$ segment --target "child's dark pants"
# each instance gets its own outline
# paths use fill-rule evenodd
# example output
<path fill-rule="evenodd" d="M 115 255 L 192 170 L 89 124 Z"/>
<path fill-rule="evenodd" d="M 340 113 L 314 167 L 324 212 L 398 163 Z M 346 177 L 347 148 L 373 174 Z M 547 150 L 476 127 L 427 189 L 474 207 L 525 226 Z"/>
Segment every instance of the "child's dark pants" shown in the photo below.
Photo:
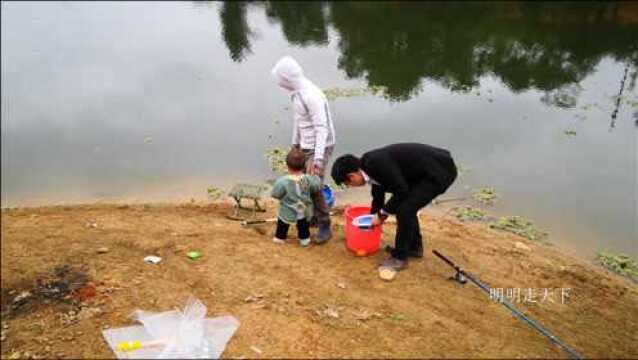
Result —
<path fill-rule="evenodd" d="M 307 239 L 310 237 L 309 222 L 305 218 L 297 220 L 298 239 Z M 290 225 L 284 222 L 280 219 L 278 219 L 276 231 L 276 238 L 283 240 L 287 238 L 288 231 Z"/>

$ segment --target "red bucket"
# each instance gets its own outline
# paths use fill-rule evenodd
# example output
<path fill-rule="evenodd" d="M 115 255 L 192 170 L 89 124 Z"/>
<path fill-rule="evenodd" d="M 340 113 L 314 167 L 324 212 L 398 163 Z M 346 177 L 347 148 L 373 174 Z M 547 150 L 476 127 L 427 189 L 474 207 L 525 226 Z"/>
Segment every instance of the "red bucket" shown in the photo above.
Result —
<path fill-rule="evenodd" d="M 380 248 L 382 230 L 380 226 L 376 226 L 370 229 L 362 229 L 352 224 L 353 219 L 359 216 L 370 214 L 371 207 L 366 206 L 354 206 L 350 207 L 347 207 L 344 213 L 346 226 L 345 226 L 346 248 L 351 251 L 357 256 L 364 256 L 374 254 Z"/>

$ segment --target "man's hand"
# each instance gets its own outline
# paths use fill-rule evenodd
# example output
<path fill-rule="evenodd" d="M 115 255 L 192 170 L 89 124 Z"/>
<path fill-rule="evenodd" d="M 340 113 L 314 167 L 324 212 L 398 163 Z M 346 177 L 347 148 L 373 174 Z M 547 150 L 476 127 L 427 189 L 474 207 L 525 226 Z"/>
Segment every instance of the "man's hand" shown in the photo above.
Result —
<path fill-rule="evenodd" d="M 313 166 L 311 170 L 311 175 L 313 175 L 321 177 L 324 175 L 324 170 L 320 163 L 316 162 Z"/>
<path fill-rule="evenodd" d="M 372 218 L 371 223 L 371 225 L 374 226 L 378 226 L 382 225 L 386 218 L 379 215 L 379 213 L 378 213 Z"/>

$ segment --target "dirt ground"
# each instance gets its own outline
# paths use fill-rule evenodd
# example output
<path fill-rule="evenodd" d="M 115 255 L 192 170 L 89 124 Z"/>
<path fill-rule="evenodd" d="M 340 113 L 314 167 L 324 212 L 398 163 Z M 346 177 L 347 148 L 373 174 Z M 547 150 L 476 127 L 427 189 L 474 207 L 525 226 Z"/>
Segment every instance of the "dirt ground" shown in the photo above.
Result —
<path fill-rule="evenodd" d="M 14 209 L 1 213 L 2 358 L 21 357 L 114 358 L 101 333 L 102 329 L 135 325 L 130 315 L 134 310 L 165 311 L 182 306 L 190 293 L 207 305 L 209 317 L 231 314 L 241 323 L 222 356 L 230 358 L 520 358 L 564 358 L 568 355 L 471 284 L 462 286 L 448 279 L 453 270 L 430 253 L 435 248 L 494 288 L 535 289 L 535 302 L 511 300 L 518 309 L 535 319 L 584 356 L 594 358 L 638 358 L 638 285 L 589 262 L 569 255 L 552 246 L 533 243 L 517 236 L 489 229 L 486 224 L 462 222 L 431 209 L 421 214 L 421 224 L 426 242 L 426 257 L 415 260 L 390 283 L 379 280 L 375 267 L 387 255 L 381 252 L 368 257 L 355 257 L 345 249 L 342 214 L 335 216 L 336 234 L 328 244 L 303 248 L 293 240 L 281 246 L 272 242 L 273 224 L 247 228 L 225 217 L 232 212 L 229 204 L 86 205 Z M 395 229 L 394 224 L 385 224 L 384 241 L 391 242 Z M 142 262 L 146 255 L 162 256 L 162 263 L 153 265 Z M 184 254 L 197 249 L 204 257 L 190 261 Z M 259 216 L 272 216 L 274 207 L 271 203 L 268 212 Z"/>

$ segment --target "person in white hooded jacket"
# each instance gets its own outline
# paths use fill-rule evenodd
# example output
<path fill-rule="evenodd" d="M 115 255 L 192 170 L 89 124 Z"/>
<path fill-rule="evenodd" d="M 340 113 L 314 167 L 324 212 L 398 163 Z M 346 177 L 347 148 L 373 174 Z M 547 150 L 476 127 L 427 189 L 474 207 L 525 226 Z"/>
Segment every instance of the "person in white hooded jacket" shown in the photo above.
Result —
<path fill-rule="evenodd" d="M 275 78 L 279 86 L 290 92 L 293 111 L 293 122 L 292 145 L 301 149 L 306 155 L 306 172 L 318 176 L 323 184 L 325 168 L 333 151 L 335 144 L 335 131 L 327 99 L 322 90 L 304 76 L 301 66 L 291 56 L 284 56 L 276 64 L 272 70 L 272 74 Z M 316 239 L 316 243 L 323 243 L 329 240 L 331 235 L 329 210 L 320 191 L 313 196 L 315 212 L 313 222 L 317 223 L 319 229 Z"/>

